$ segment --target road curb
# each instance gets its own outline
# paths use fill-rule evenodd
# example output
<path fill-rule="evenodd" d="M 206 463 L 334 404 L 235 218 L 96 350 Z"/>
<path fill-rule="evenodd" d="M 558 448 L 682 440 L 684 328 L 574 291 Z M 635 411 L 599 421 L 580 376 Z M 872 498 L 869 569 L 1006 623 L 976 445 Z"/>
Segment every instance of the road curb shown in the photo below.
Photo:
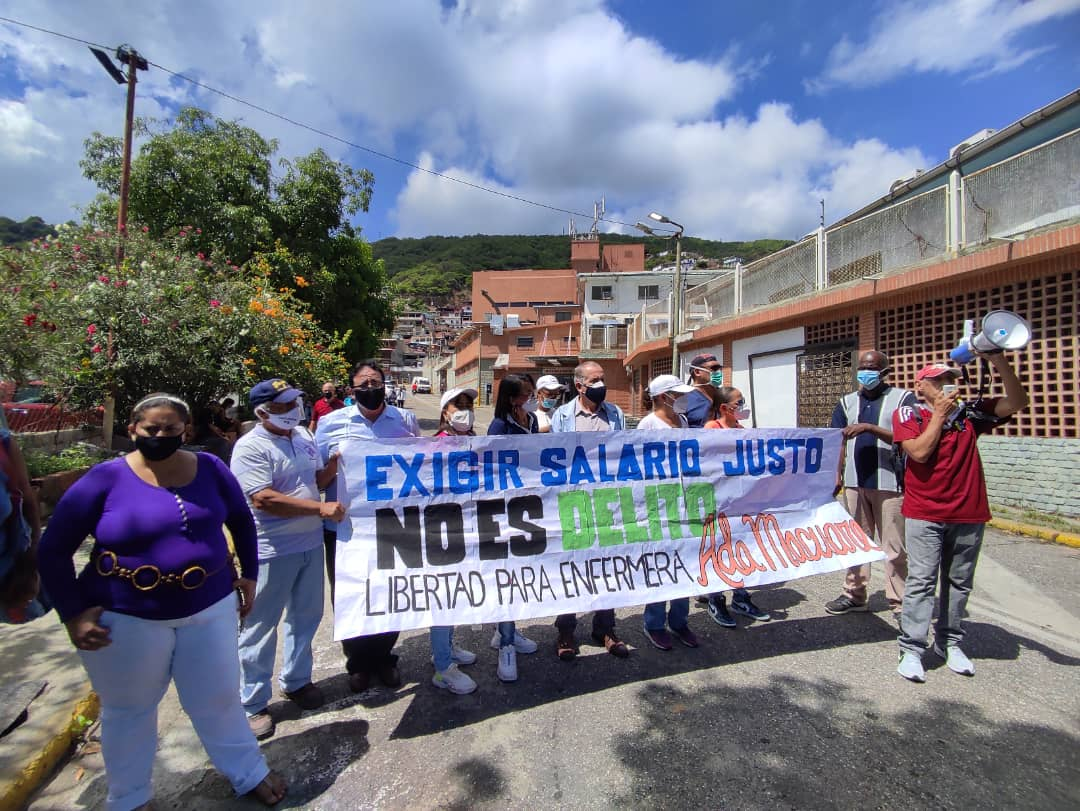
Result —
<path fill-rule="evenodd" d="M 1005 531 L 1023 535 L 1080 549 L 1080 534 L 1076 534 L 999 518 L 994 518 L 989 522 L 992 527 Z"/>
<path fill-rule="evenodd" d="M 72 743 L 82 731 L 85 725 L 76 720 L 80 715 L 89 720 L 96 720 L 100 707 L 96 693 L 90 691 L 85 697 L 78 701 L 72 709 L 57 711 L 44 726 L 49 730 L 42 746 L 19 770 L 15 776 L 0 780 L 0 811 L 17 811 L 24 808 L 32 795 L 52 772 L 56 765 L 69 751 Z"/>

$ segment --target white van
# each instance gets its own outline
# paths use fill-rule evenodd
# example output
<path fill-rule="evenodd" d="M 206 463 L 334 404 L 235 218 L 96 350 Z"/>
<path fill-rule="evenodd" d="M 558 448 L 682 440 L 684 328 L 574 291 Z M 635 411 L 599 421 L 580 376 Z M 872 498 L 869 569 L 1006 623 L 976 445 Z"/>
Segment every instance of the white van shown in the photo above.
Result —
<path fill-rule="evenodd" d="M 427 378 L 418 376 L 413 378 L 412 383 L 412 389 L 414 393 L 431 394 L 431 381 Z"/>

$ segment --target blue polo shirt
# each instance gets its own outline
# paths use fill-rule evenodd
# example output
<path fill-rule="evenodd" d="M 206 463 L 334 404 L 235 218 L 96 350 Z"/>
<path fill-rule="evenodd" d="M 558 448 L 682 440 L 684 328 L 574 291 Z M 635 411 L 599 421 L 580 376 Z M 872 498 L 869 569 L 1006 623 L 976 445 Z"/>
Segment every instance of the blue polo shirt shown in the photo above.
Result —
<path fill-rule="evenodd" d="M 421 433 L 416 417 L 412 412 L 387 404 L 374 421 L 367 419 L 356 404 L 332 412 L 319 419 L 316 430 L 315 439 L 323 465 L 343 441 L 356 439 L 369 440 L 384 438 L 420 437 Z M 327 501 L 337 501 L 337 484 L 335 479 L 325 491 Z M 336 532 L 339 523 L 327 520 L 323 524 L 324 529 Z"/>

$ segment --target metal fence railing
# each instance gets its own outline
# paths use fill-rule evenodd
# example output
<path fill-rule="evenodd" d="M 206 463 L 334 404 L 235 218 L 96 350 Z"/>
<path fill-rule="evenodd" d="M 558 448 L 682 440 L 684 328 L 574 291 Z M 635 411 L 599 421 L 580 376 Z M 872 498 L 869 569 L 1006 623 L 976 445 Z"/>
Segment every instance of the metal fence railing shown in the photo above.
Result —
<path fill-rule="evenodd" d="M 692 331 L 755 308 L 768 307 L 832 287 L 890 274 L 951 255 L 967 246 L 976 246 L 996 237 L 1009 237 L 1052 224 L 1080 217 L 1080 130 L 1076 130 L 966 176 L 954 172 L 949 183 L 889 205 L 858 219 L 816 232 L 795 244 L 734 271 L 718 271 L 721 275 L 684 292 L 681 304 L 681 330 Z M 637 345 L 661 338 L 670 338 L 670 302 L 663 301 L 646 308 L 634 320 L 628 331 L 627 352 L 633 352 Z M 956 190 L 960 211 L 949 212 L 950 189 Z"/>
<path fill-rule="evenodd" d="M 817 264 L 817 237 L 810 237 L 798 243 L 747 265 L 741 272 L 741 309 L 745 310 L 798 298 L 814 291 L 816 286 Z"/>
<path fill-rule="evenodd" d="M 1080 216 L 1080 131 L 1075 131 L 1040 146 L 974 173 L 963 178 L 963 240 L 965 244 L 979 244 L 992 238 L 1012 235 L 1055 222 Z"/>
<path fill-rule="evenodd" d="M 947 250 L 947 186 L 942 186 L 826 232 L 828 286 L 837 285 L 871 276 L 887 274 L 899 268 L 914 265 L 945 255 Z"/>

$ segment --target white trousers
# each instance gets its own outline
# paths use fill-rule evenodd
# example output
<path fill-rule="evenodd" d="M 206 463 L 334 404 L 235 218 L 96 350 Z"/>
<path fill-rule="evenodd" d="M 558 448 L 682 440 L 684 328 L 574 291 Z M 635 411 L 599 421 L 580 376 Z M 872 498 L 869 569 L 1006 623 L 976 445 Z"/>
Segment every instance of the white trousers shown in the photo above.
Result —
<path fill-rule="evenodd" d="M 110 628 L 111 645 L 95 651 L 78 651 L 101 704 L 102 751 L 107 773 L 109 811 L 129 811 L 151 800 L 151 777 L 157 746 L 157 708 L 171 681 L 175 682 L 179 699 L 214 766 L 229 780 L 238 795 L 254 789 L 270 771 L 249 726 L 237 693 L 240 679 L 237 640 L 238 624 L 236 594 L 232 594 L 192 616 L 174 620 L 149 620 L 108 611 L 103 613 L 99 624 Z"/>

